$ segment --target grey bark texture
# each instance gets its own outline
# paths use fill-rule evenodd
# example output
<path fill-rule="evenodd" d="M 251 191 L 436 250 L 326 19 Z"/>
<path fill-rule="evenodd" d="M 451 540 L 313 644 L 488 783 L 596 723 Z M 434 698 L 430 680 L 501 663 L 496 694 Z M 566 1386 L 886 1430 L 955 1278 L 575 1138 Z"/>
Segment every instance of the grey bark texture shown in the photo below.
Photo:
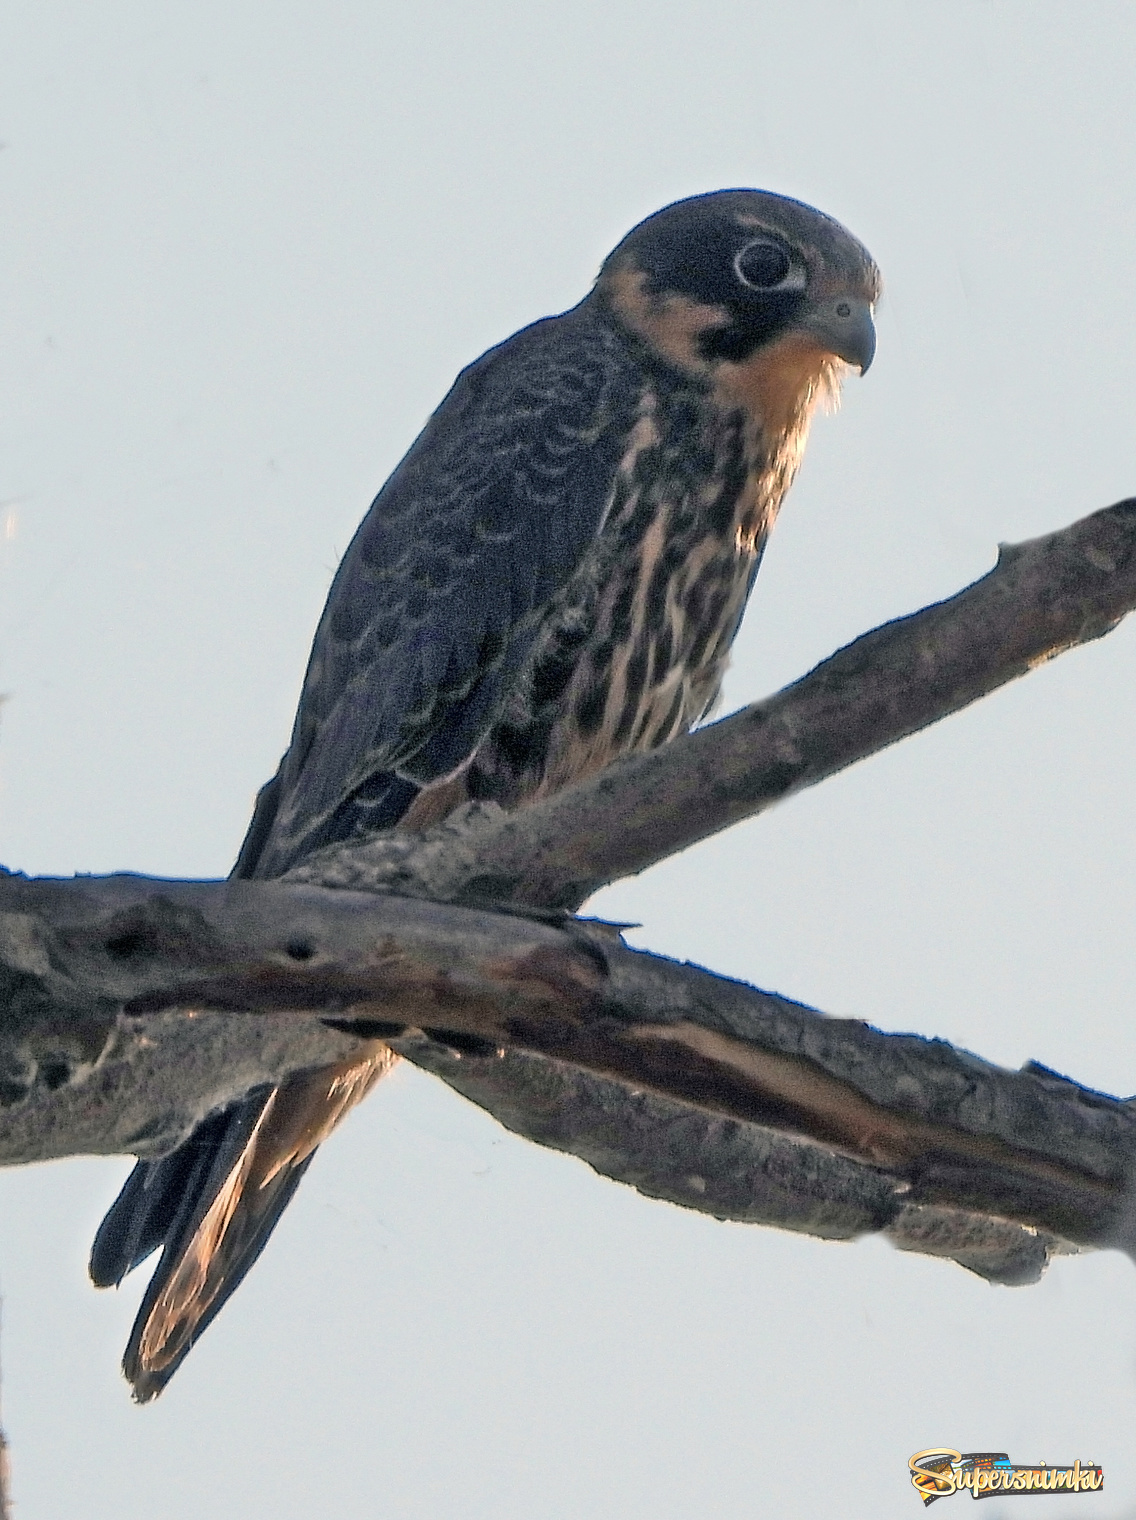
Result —
<path fill-rule="evenodd" d="M 1052 534 L 1018 545 L 1002 545 L 994 570 L 953 597 L 864 634 L 784 690 L 657 750 L 620 760 L 598 775 L 513 814 L 473 803 L 423 838 L 393 832 L 351 851 L 316 852 L 290 874 L 295 879 L 458 901 L 510 902 L 574 910 L 601 886 L 631 875 L 765 809 L 922 729 L 1064 652 L 1108 633 L 1136 604 L 1136 500 L 1126 500 Z"/>
<path fill-rule="evenodd" d="M 514 814 L 474 804 L 424 836 L 396 833 L 314 855 L 279 883 L 171 882 L 131 876 L 50 881 L 0 874 L 0 1163 L 82 1153 L 163 1154 L 209 1111 L 287 1073 L 344 1057 L 359 1037 L 379 1035 L 517 1131 L 649 1193 L 707 1213 L 842 1238 L 885 1229 L 900 1247 L 951 1257 L 999 1282 L 1034 1281 L 1055 1249 L 1135 1244 L 1131 1178 L 1136 1122 L 1132 1107 L 1034 1065 L 1012 1074 L 940 1042 L 881 1032 L 623 945 L 615 928 L 568 916 L 598 886 L 640 870 L 962 707 L 1065 649 L 1106 632 L 1136 603 L 1136 503 L 1127 501 L 1054 534 L 1002 552 L 994 571 L 953 598 L 865 635 L 777 696 Z"/>

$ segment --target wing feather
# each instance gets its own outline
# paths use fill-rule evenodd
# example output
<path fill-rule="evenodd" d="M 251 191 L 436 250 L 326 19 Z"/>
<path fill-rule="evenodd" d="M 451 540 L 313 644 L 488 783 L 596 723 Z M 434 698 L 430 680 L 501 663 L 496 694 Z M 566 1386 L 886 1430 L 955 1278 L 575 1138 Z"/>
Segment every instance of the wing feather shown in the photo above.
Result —
<path fill-rule="evenodd" d="M 600 528 L 638 403 L 636 373 L 622 342 L 585 305 L 525 330 L 466 369 L 372 505 L 336 575 L 316 637 L 291 743 L 277 774 L 262 790 L 233 875 L 275 877 L 316 846 L 396 823 L 424 783 L 450 773 L 468 758 L 497 715 L 538 627 L 541 611 L 575 572 Z M 211 1116 L 170 1157 L 138 1163 L 97 1234 L 90 1273 L 98 1285 L 116 1283 L 158 1247 L 164 1247 L 128 1343 L 123 1367 L 140 1402 L 158 1394 L 257 1258 L 322 1140 L 395 1059 L 379 1044 L 337 1068 L 300 1074 Z"/>
<path fill-rule="evenodd" d="M 544 607 L 576 571 L 601 525 L 639 400 L 635 368 L 622 340 L 585 305 L 524 330 L 465 370 L 376 499 L 343 559 L 317 633 L 291 744 L 278 775 L 270 823 L 262 818 L 255 861 L 242 856 L 243 869 L 274 876 L 313 847 L 394 821 L 405 806 L 406 782 L 416 787 L 450 774 L 469 757 L 497 714 L 531 646 Z"/>

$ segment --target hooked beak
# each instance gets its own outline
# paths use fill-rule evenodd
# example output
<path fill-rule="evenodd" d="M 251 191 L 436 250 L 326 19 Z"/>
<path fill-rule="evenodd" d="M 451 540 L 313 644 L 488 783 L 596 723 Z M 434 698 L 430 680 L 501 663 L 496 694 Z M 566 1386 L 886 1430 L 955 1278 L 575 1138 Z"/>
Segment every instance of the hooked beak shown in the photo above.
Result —
<path fill-rule="evenodd" d="M 872 364 L 876 346 L 876 335 L 870 303 L 862 298 L 839 296 L 812 307 L 801 319 L 799 325 L 822 343 L 828 352 L 850 364 L 857 365 L 862 376 Z"/>

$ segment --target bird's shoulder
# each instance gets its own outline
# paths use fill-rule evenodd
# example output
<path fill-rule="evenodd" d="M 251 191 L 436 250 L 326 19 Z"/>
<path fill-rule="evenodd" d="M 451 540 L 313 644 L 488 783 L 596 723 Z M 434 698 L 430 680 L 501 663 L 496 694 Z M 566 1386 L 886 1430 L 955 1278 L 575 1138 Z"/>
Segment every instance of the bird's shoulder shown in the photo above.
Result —
<path fill-rule="evenodd" d="M 621 443 L 632 423 L 640 392 L 640 370 L 623 337 L 585 305 L 525 328 L 466 367 L 377 496 L 349 550 L 329 600 L 333 637 L 350 639 L 370 615 L 370 598 L 357 595 L 361 580 L 373 579 L 417 605 L 416 585 L 443 589 L 469 567 L 507 571 L 510 582 L 533 575 L 532 594 L 539 598 L 547 578 L 557 579 L 581 542 L 595 531 Z"/>
<path fill-rule="evenodd" d="M 392 771 L 426 783 L 462 764 L 495 716 L 533 636 L 542 608 L 568 582 L 600 530 L 619 466 L 647 384 L 639 358 L 621 332 L 588 302 L 526 327 L 465 368 L 373 502 L 337 571 L 313 647 L 290 750 L 282 767 L 276 830 L 289 818 L 324 816 L 376 772 Z"/>

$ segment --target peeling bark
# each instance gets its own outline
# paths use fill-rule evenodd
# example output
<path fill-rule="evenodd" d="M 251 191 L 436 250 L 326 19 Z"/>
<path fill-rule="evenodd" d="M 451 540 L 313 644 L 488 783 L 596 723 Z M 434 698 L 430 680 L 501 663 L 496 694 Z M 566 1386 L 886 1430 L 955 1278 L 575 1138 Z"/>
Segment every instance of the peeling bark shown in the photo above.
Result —
<path fill-rule="evenodd" d="M 36 1013 L 4 1050 L 7 1071 L 25 1073 L 26 1089 L 0 1127 L 0 1157 L 12 1163 L 60 1153 L 74 1115 L 115 1117 L 102 1140 L 88 1125 L 83 1149 L 164 1150 L 211 1109 L 246 1092 L 249 1073 L 232 1069 L 232 1041 L 268 1022 L 270 1051 L 290 1023 L 301 1038 L 382 1037 L 426 1066 L 432 1046 L 463 1053 L 469 1068 L 496 1066 L 498 1047 L 543 1057 L 698 1113 L 704 1138 L 716 1120 L 719 1152 L 745 1129 L 752 1159 L 769 1131 L 827 1153 L 831 1162 L 766 1148 L 768 1165 L 798 1172 L 785 1197 L 810 1194 L 805 1171 L 819 1167 L 809 1205 L 777 1221 L 810 1229 L 836 1208 L 836 1234 L 897 1225 L 912 1240 L 911 1206 L 991 1217 L 1081 1245 L 1129 1245 L 1127 1213 L 1136 1116 L 1127 1105 L 1041 1070 L 1004 1072 L 940 1041 L 881 1033 L 858 1021 L 832 1019 L 787 999 L 623 945 L 608 929 L 570 918 L 557 923 L 448 904 L 272 882 L 185 883 L 126 876 L 38 882 L 10 876 L 0 880 L 0 961 L 23 974 L 22 1004 Z M 163 1122 L 124 1136 L 116 1125 L 138 1056 L 178 1037 L 193 1047 L 193 1067 L 165 1064 L 165 1093 L 146 1089 Z M 685 1156 L 686 1203 L 716 1212 L 713 1193 Z M 843 1163 L 870 1170 L 870 1178 L 842 1197 L 839 1179 L 854 1176 Z M 301 1065 L 331 1057 L 307 1044 Z"/>

